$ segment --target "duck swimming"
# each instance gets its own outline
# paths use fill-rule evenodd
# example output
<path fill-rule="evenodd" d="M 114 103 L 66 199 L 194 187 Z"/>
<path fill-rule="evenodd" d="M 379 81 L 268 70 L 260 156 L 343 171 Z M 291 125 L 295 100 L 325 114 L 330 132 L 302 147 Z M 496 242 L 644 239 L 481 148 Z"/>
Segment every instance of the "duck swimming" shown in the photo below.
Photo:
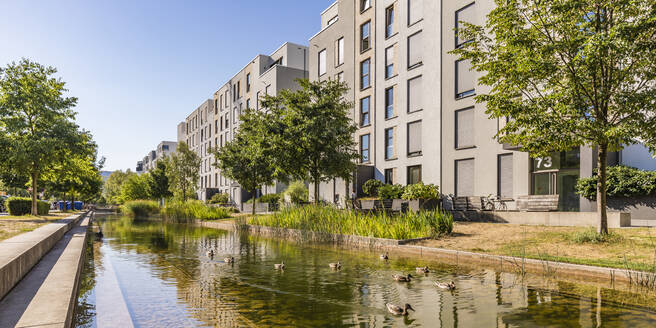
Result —
<path fill-rule="evenodd" d="M 339 261 L 335 263 L 329 263 L 329 267 L 333 269 L 341 269 L 341 264 Z"/>
<path fill-rule="evenodd" d="M 426 265 L 426 267 L 417 267 L 416 270 L 417 273 L 429 273 L 429 269 Z"/>
<path fill-rule="evenodd" d="M 454 290 L 456 287 L 455 283 L 452 281 L 448 283 L 436 282 L 435 281 L 435 285 L 440 288 L 450 290 Z"/>
<path fill-rule="evenodd" d="M 404 307 L 401 307 L 394 304 L 388 303 L 387 302 L 386 306 L 389 312 L 395 315 L 402 315 L 404 316 L 408 315 L 408 310 L 416 311 L 411 307 L 411 305 L 406 303 Z"/>
<path fill-rule="evenodd" d="M 393 279 L 399 282 L 410 282 L 412 277 L 411 273 L 406 276 L 400 275 L 394 275 L 391 277 L 395 278 Z"/>
<path fill-rule="evenodd" d="M 384 260 L 388 260 L 389 259 L 387 251 L 386 253 L 380 255 L 380 259 Z"/>
<path fill-rule="evenodd" d="M 274 264 L 274 268 L 278 270 L 284 270 L 285 266 L 284 261 L 283 261 L 279 264 Z"/>
<path fill-rule="evenodd" d="M 235 261 L 234 257 L 230 256 L 229 257 L 225 257 L 224 260 L 225 263 L 234 263 Z"/>

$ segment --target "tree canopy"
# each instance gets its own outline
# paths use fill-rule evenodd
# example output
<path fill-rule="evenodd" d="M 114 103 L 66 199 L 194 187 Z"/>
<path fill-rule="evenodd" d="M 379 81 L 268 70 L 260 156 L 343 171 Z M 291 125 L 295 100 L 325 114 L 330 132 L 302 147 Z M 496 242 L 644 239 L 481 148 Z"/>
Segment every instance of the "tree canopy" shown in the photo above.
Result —
<path fill-rule="evenodd" d="M 201 159 L 195 152 L 191 150 L 185 142 L 179 142 L 175 153 L 169 156 L 166 160 L 166 175 L 169 181 L 170 190 L 176 198 L 186 201 L 189 197 L 193 195 L 199 182 L 199 171 L 201 163 Z"/>

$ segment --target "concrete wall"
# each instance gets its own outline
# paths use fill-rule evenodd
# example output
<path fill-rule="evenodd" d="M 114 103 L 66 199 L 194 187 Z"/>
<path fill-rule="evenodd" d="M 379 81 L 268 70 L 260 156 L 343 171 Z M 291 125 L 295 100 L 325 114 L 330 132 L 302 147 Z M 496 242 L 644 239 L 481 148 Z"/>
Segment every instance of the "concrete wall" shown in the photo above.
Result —
<path fill-rule="evenodd" d="M 487 211 L 453 211 L 454 219 L 461 221 L 490 221 L 502 223 L 553 226 L 583 226 L 596 227 L 598 223 L 596 212 L 535 212 L 501 211 L 497 212 Z M 614 228 L 627 227 L 631 226 L 632 218 L 630 213 L 618 212 L 608 212 L 608 224 L 609 228 Z"/>
<path fill-rule="evenodd" d="M 644 170 L 656 170 L 656 161 L 652 155 L 649 151 L 644 145 L 641 144 L 627 145 L 620 153 L 620 163 L 624 165 L 633 167 L 638 168 Z"/>

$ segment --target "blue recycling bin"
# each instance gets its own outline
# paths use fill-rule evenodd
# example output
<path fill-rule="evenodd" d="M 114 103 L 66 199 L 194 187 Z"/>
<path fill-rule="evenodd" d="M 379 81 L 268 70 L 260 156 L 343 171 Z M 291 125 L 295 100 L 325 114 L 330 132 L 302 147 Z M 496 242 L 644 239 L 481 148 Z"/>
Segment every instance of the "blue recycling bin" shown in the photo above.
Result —
<path fill-rule="evenodd" d="M 60 211 L 65 211 L 65 206 L 66 202 L 62 201 L 60 201 L 57 203 L 57 207 L 58 207 Z"/>
<path fill-rule="evenodd" d="M 79 201 L 75 201 L 73 205 L 74 209 L 77 210 L 82 210 L 83 206 L 83 202 Z"/>

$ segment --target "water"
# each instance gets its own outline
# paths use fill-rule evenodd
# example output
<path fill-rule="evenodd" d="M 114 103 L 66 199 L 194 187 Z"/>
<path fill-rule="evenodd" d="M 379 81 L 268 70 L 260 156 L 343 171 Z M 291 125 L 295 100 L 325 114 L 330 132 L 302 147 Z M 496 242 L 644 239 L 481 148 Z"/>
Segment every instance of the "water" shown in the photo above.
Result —
<path fill-rule="evenodd" d="M 90 242 L 75 317 L 77 327 L 102 327 L 109 323 L 121 327 L 121 320 L 131 320 L 135 327 L 191 327 L 195 326 L 248 327 L 394 327 L 656 327 L 655 296 L 649 292 L 626 292 L 589 284 L 550 280 L 529 276 L 523 279 L 513 273 L 502 273 L 486 269 L 466 269 L 425 261 L 419 258 L 393 258 L 386 262 L 379 259 L 378 253 L 325 246 L 308 246 L 272 239 L 266 239 L 224 231 L 150 221 L 134 221 L 128 218 L 110 218 L 101 222 L 105 236 L 102 242 Z M 410 303 L 416 310 L 406 317 L 393 316 L 384 309 L 387 302 L 398 304 Z M 390 276 L 401 273 L 412 273 L 416 278 L 410 283 L 396 283 Z M 455 281 L 457 289 L 451 292 L 434 287 L 433 281 Z M 426 265 L 436 270 L 425 276 L 415 273 L 415 267 Z M 339 260 L 344 266 L 341 271 L 332 271 L 327 264 Z M 237 261 L 233 265 L 222 263 L 225 255 L 233 255 Z M 283 272 L 274 270 L 273 265 L 284 260 L 287 267 Z M 217 253 L 214 259 L 207 258 L 206 251 L 211 248 Z"/>

